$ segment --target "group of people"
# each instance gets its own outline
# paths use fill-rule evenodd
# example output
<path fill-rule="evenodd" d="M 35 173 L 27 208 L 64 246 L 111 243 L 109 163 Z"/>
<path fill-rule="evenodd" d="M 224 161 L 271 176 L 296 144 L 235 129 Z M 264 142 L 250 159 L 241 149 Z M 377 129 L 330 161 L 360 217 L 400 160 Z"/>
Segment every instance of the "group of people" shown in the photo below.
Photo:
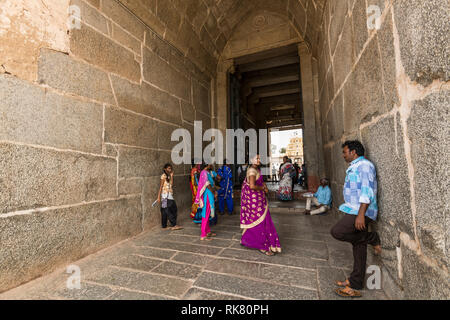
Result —
<path fill-rule="evenodd" d="M 233 215 L 233 190 L 232 173 L 230 167 L 225 162 L 216 173 L 212 164 L 195 164 L 193 163 L 190 176 L 190 186 L 192 194 L 192 198 L 191 217 L 194 223 L 201 224 L 201 236 L 200 240 L 210 240 L 211 237 L 216 235 L 210 231 L 210 224 L 213 225 L 217 224 L 218 217 L 216 213 L 216 202 L 218 205 L 218 213 L 221 215 L 225 214 L 225 206 L 229 215 Z"/>
<path fill-rule="evenodd" d="M 330 232 L 335 239 L 351 243 L 353 247 L 353 255 L 354 259 L 353 270 L 347 279 L 334 283 L 341 288 L 336 289 L 337 294 L 344 297 L 361 297 L 360 289 L 364 288 L 364 280 L 366 272 L 367 246 L 372 245 L 377 255 L 381 253 L 380 237 L 377 232 L 368 232 L 368 225 L 377 219 L 377 188 L 376 171 L 374 165 L 364 157 L 365 150 L 362 144 L 357 140 L 345 142 L 342 146 L 344 160 L 349 164 L 346 174 L 343 194 L 345 202 L 338 209 L 345 215 L 333 227 Z M 271 256 L 281 252 L 281 246 L 279 237 L 269 211 L 268 190 L 260 170 L 261 160 L 257 154 L 251 160 L 246 170 L 241 192 L 240 226 L 243 231 L 240 242 L 242 246 L 259 250 L 263 254 Z M 191 216 L 196 223 L 201 223 L 201 241 L 210 241 L 216 234 L 211 231 L 210 222 L 215 216 L 216 203 L 218 199 L 219 212 L 223 214 L 226 203 L 228 210 L 228 214 L 232 214 L 233 203 L 232 190 L 232 176 L 230 168 L 225 164 L 215 173 L 213 165 L 207 164 L 202 167 L 194 164 L 191 173 L 191 186 L 193 201 Z M 167 164 L 161 177 L 161 184 L 158 195 L 158 200 L 161 204 L 162 227 L 167 229 L 167 218 L 171 223 L 173 231 L 182 228 L 176 225 L 176 206 L 173 196 L 173 171 L 171 165 Z M 306 214 L 315 214 L 323 212 L 329 209 L 331 205 L 331 193 L 328 180 L 323 178 L 320 186 L 312 198 L 308 198 Z M 285 191 L 280 193 L 288 200 L 287 188 L 292 186 L 288 179 L 283 180 L 285 175 L 291 176 L 292 163 L 285 161 L 281 169 L 283 176 L 281 183 Z M 310 210 L 311 203 L 318 207 L 315 211 Z"/>

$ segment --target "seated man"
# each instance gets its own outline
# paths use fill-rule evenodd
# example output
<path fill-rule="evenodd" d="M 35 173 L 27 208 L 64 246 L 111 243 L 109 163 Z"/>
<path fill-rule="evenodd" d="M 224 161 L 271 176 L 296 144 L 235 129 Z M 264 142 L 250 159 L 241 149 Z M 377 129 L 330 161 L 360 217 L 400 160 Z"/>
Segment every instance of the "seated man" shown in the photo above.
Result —
<path fill-rule="evenodd" d="M 331 190 L 328 184 L 329 184 L 328 179 L 322 178 L 320 182 L 321 184 L 316 192 L 313 197 L 307 198 L 306 209 L 305 215 L 314 215 L 326 212 L 330 208 L 332 200 Z M 318 208 L 312 211 L 310 210 L 311 206 L 311 202 Z"/>

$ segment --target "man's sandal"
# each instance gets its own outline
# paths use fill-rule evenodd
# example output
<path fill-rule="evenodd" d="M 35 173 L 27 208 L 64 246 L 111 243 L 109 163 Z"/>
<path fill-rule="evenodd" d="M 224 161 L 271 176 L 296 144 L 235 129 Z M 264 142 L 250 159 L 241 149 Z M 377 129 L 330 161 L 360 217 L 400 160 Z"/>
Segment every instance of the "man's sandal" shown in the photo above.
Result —
<path fill-rule="evenodd" d="M 336 285 L 341 287 L 345 287 L 350 285 L 350 283 L 348 279 L 344 280 L 346 281 L 335 281 L 335 283 Z"/>
<path fill-rule="evenodd" d="M 351 298 L 362 297 L 361 293 L 358 291 L 353 289 L 348 286 L 344 287 L 346 288 L 339 288 L 335 290 L 335 293 L 340 296 L 343 297 L 349 297 Z"/>

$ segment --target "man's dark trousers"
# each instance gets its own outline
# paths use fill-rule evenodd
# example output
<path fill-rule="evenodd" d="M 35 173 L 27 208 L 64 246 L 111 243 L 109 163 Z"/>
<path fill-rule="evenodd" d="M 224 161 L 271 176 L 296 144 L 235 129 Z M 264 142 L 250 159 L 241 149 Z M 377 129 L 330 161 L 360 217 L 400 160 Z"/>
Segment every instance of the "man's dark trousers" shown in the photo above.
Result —
<path fill-rule="evenodd" d="M 372 220 L 365 216 L 365 229 L 361 231 L 355 228 L 355 222 L 357 215 L 346 214 L 331 230 L 331 235 L 336 239 L 342 241 L 350 242 L 353 247 L 354 264 L 353 271 L 349 278 L 350 288 L 359 290 L 364 288 L 364 282 L 366 271 L 367 247 L 368 244 L 375 246 L 380 244 L 380 239 L 377 232 L 368 232 L 368 225 Z"/>

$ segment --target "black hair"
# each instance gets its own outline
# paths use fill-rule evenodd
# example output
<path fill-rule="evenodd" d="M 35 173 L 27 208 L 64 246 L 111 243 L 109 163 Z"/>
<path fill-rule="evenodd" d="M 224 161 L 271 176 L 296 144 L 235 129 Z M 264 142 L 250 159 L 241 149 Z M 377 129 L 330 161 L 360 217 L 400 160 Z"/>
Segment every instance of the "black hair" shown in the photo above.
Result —
<path fill-rule="evenodd" d="M 360 141 L 356 140 L 347 140 L 349 141 L 345 141 L 342 145 L 342 149 L 343 148 L 346 146 L 348 147 L 349 151 L 353 151 L 354 150 L 358 156 L 364 156 L 365 152 L 364 146 L 362 145 Z"/>
<path fill-rule="evenodd" d="M 163 173 L 166 174 L 166 179 L 166 180 L 169 184 L 170 180 L 170 178 L 166 173 L 165 170 L 166 169 L 169 167 L 170 167 L 174 168 L 173 167 L 171 163 L 166 163 L 163 168 Z"/>

